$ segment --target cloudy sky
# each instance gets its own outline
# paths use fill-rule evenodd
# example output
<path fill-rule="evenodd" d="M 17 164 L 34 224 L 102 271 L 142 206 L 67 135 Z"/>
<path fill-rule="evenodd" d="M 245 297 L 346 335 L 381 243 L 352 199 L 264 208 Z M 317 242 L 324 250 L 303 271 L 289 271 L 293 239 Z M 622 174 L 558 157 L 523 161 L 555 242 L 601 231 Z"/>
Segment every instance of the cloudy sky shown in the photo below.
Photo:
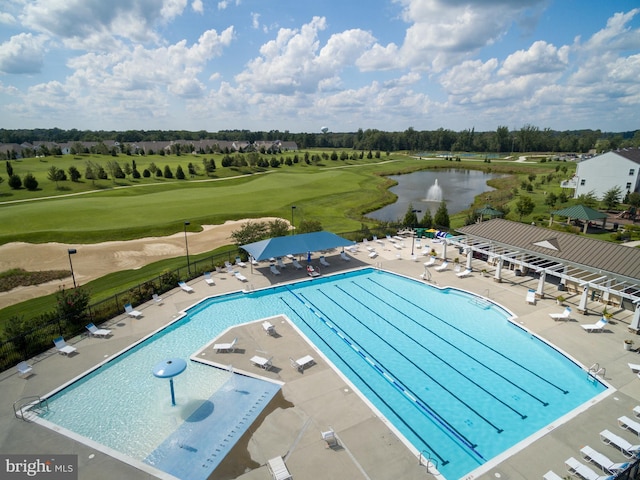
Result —
<path fill-rule="evenodd" d="M 320 0 L 313 2 L 302 0 L 0 0 L 0 128 L 71 128 L 100 130 L 153 129 L 217 130 L 234 129 L 316 132 L 325 124 L 336 133 L 370 128 L 390 131 L 474 128 L 478 131 L 495 130 L 499 125 L 517 129 L 527 124 L 560 130 L 588 128 L 616 131 L 640 129 L 640 9 L 636 0 Z"/>

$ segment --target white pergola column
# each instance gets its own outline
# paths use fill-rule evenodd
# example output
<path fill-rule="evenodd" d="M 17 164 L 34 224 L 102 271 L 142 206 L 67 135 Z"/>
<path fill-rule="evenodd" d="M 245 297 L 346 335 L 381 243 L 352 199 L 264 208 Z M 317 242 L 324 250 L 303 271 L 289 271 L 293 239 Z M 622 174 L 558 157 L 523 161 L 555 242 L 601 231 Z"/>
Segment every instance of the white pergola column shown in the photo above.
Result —
<path fill-rule="evenodd" d="M 583 314 L 587 312 L 587 304 L 588 298 L 589 284 L 585 284 L 584 286 L 583 284 L 583 290 L 578 307 L 578 311 Z"/>
<path fill-rule="evenodd" d="M 539 298 L 544 298 L 544 290 L 546 275 L 546 271 L 542 270 L 540 273 L 540 275 L 538 283 L 536 292 L 536 296 Z"/>
<path fill-rule="evenodd" d="M 442 245 L 443 243 L 442 254 L 443 261 L 446 261 L 447 257 L 447 242 L 443 240 Z"/>
<path fill-rule="evenodd" d="M 501 273 L 504 261 L 502 257 L 497 257 L 498 259 L 495 272 L 494 279 L 495 282 L 501 283 Z"/>
<path fill-rule="evenodd" d="M 630 330 L 633 330 L 637 332 L 640 328 L 639 323 L 640 325 L 640 301 L 636 301 L 635 304 L 635 308 L 631 323 L 629 327 Z"/>
<path fill-rule="evenodd" d="M 473 249 L 469 249 L 471 248 L 467 249 L 466 268 L 466 269 L 471 270 L 472 261 L 473 257 Z"/>

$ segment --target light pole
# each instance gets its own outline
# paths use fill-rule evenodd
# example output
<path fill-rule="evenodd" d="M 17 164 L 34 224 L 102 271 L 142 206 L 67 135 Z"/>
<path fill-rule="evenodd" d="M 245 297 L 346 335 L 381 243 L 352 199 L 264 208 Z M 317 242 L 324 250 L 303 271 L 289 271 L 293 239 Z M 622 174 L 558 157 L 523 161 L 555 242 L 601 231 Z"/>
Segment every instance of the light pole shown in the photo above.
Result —
<path fill-rule="evenodd" d="M 71 255 L 77 253 L 77 250 L 75 249 L 68 249 L 68 253 L 70 266 L 72 278 L 73 280 L 74 288 L 77 288 L 76 283 L 75 277 L 72 264 Z"/>
<path fill-rule="evenodd" d="M 414 249 L 415 237 L 416 233 L 415 230 L 415 226 L 416 225 L 412 226 L 412 245 L 411 254 L 413 257 L 414 253 Z M 414 214 L 417 213 L 421 213 L 421 210 L 415 209 L 414 209 L 410 211 Z"/>
<path fill-rule="evenodd" d="M 188 271 L 189 276 L 191 274 L 190 269 L 189 253 L 188 249 L 187 232 L 187 226 L 191 224 L 190 223 L 189 221 L 185 221 L 184 224 L 184 234 L 185 240 L 186 254 Z"/>
<path fill-rule="evenodd" d="M 296 208 L 295 204 L 294 206 L 293 204 L 291 207 L 291 220 L 292 232 L 292 236 L 295 232 L 294 217 L 294 211 Z"/>

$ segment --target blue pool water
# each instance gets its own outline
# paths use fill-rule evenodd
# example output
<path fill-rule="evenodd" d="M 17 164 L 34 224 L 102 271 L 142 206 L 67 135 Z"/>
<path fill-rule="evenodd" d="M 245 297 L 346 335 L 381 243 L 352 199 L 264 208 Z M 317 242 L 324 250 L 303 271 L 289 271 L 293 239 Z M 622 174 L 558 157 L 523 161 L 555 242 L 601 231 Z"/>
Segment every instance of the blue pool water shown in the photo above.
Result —
<path fill-rule="evenodd" d="M 191 362 L 186 372 L 175 380 L 180 414 L 167 406 L 168 385 L 150 374 L 154 365 L 167 357 L 188 357 L 231 325 L 285 313 L 419 452 L 435 460 L 444 478 L 459 478 L 604 391 L 606 386 L 588 377 L 584 370 L 548 345 L 508 320 L 509 312 L 456 289 L 440 289 L 396 275 L 369 269 L 249 293 L 237 293 L 207 300 L 189 310 L 188 315 L 98 371 L 51 397 L 48 420 L 134 458 L 158 465 L 171 449 L 166 447 L 189 418 L 229 380 L 229 373 Z M 97 409 L 102 413 L 97 419 L 87 414 Z"/>

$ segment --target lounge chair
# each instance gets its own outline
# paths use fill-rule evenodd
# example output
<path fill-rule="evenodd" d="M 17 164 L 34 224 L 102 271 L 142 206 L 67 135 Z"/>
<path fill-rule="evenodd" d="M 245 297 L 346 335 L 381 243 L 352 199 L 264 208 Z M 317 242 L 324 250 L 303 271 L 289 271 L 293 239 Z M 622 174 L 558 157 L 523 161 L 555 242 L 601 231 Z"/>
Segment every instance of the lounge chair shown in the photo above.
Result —
<path fill-rule="evenodd" d="M 320 276 L 320 273 L 314 269 L 315 268 L 311 265 L 308 265 L 307 268 L 307 274 L 312 277 L 315 277 Z"/>
<path fill-rule="evenodd" d="M 273 479 L 274 480 L 292 480 L 292 476 L 288 470 L 284 462 L 283 458 L 279 456 L 271 459 L 267 462 L 268 469 Z"/>
<path fill-rule="evenodd" d="M 600 434 L 601 441 L 605 444 L 610 445 L 620 450 L 625 457 L 632 458 L 637 455 L 640 451 L 640 444 L 632 444 L 625 439 L 613 433 L 608 430 L 603 430 Z"/>
<path fill-rule="evenodd" d="M 530 304 L 535 305 L 536 303 L 536 299 L 535 290 L 531 289 L 528 289 L 526 297 L 526 302 Z"/>
<path fill-rule="evenodd" d="M 347 252 L 342 251 L 340 255 L 342 260 L 346 261 L 350 261 L 350 257 L 345 253 Z"/>
<path fill-rule="evenodd" d="M 338 438 L 337 437 L 334 430 L 330 426 L 328 431 L 321 431 L 321 436 L 322 438 L 326 443 L 327 448 L 334 448 L 339 446 Z"/>
<path fill-rule="evenodd" d="M 324 256 L 320 256 L 319 259 L 320 264 L 326 267 L 330 266 L 330 263 L 326 261 L 325 257 Z"/>
<path fill-rule="evenodd" d="M 424 261 L 424 266 L 428 267 L 432 266 L 436 264 L 436 257 L 432 256 L 431 256 L 429 260 L 425 262 Z"/>
<path fill-rule="evenodd" d="M 640 418 L 640 405 L 633 407 L 633 412 L 635 416 Z"/>
<path fill-rule="evenodd" d="M 129 303 L 124 306 L 125 310 L 125 314 L 126 313 L 131 317 L 138 318 L 142 316 L 142 312 L 133 309 L 132 305 Z"/>
<path fill-rule="evenodd" d="M 235 259 L 235 265 L 241 267 L 246 267 L 246 263 L 242 261 L 240 256 L 237 256 Z"/>
<path fill-rule="evenodd" d="M 296 360 L 290 357 L 289 359 L 292 367 L 302 373 L 306 367 L 312 366 L 315 362 L 314 358 L 310 355 L 306 355 Z"/>
<path fill-rule="evenodd" d="M 215 283 L 211 275 L 211 272 L 205 272 L 204 274 L 204 278 L 206 283 L 211 286 L 215 285 Z"/>
<path fill-rule="evenodd" d="M 611 476 L 601 475 L 594 471 L 588 466 L 583 464 L 573 457 L 571 457 L 565 461 L 567 467 L 570 474 L 575 475 L 585 480 L 603 480 L 607 479 L 612 478 Z"/>
<path fill-rule="evenodd" d="M 280 271 L 277 269 L 275 265 L 270 265 L 270 269 L 272 273 L 272 274 L 276 275 L 280 275 Z"/>
<path fill-rule="evenodd" d="M 549 470 L 551 471 L 549 471 L 543 475 L 543 480 L 563 480 L 563 477 L 560 476 L 553 471 Z"/>
<path fill-rule="evenodd" d="M 605 472 L 611 474 L 615 474 L 615 473 L 625 469 L 629 464 L 628 462 L 623 462 L 617 463 L 612 461 L 605 455 L 595 450 L 588 445 L 583 447 L 582 447 L 580 451 L 584 459 L 594 464 L 599 467 Z"/>
<path fill-rule="evenodd" d="M 462 278 L 467 277 L 471 275 L 472 271 L 471 269 L 466 269 L 462 271 L 457 273 L 456 274 L 457 277 Z"/>
<path fill-rule="evenodd" d="M 86 325 L 86 329 L 89 331 L 90 336 L 97 337 L 101 337 L 105 338 L 110 335 L 111 335 L 111 330 L 105 329 L 98 329 L 93 323 L 89 323 L 91 324 Z"/>
<path fill-rule="evenodd" d="M 250 360 L 250 361 L 253 365 L 257 366 L 266 370 L 269 370 L 272 366 L 272 361 L 273 357 L 266 358 L 258 355 L 254 355 Z"/>
<path fill-rule="evenodd" d="M 263 321 L 262 323 L 262 327 L 266 334 L 271 336 L 275 336 L 276 333 L 275 328 L 269 321 Z"/>
<path fill-rule="evenodd" d="M 179 281 L 178 284 L 182 290 L 188 293 L 190 293 L 194 292 L 194 289 L 188 285 L 183 281 Z"/>
<path fill-rule="evenodd" d="M 71 346 L 66 344 L 66 343 L 63 337 L 59 337 L 53 340 L 55 347 L 60 354 L 64 355 L 68 355 L 77 351 L 76 347 Z"/>
<path fill-rule="evenodd" d="M 448 267 L 448 261 L 444 261 L 440 266 L 434 268 L 435 271 L 441 272 L 447 269 Z"/>
<path fill-rule="evenodd" d="M 570 319 L 571 309 L 570 307 L 565 307 L 564 311 L 561 313 L 553 313 L 549 314 L 550 317 L 556 321 L 561 320 L 566 320 Z"/>
<path fill-rule="evenodd" d="M 231 341 L 233 342 L 226 343 L 222 343 L 214 344 L 213 348 L 216 353 L 226 352 L 230 352 L 235 351 L 235 347 L 238 341 L 238 337 L 236 337 Z"/>
<path fill-rule="evenodd" d="M 371 250 L 369 254 L 369 258 L 374 258 L 378 256 L 377 252 L 375 250 Z"/>
<path fill-rule="evenodd" d="M 259 263 L 255 258 L 251 257 L 250 258 L 251 264 L 255 266 L 259 265 Z"/>
<path fill-rule="evenodd" d="M 33 374 L 33 367 L 29 365 L 26 361 L 21 361 L 16 367 L 18 371 L 18 376 L 22 378 L 26 378 Z"/>
<path fill-rule="evenodd" d="M 603 318 L 602 317 L 599 321 L 593 324 L 581 324 L 582 328 L 589 333 L 594 332 L 603 332 L 604 328 L 607 323 L 607 319 Z"/>
<path fill-rule="evenodd" d="M 637 422 L 631 419 L 626 416 L 622 416 L 617 419 L 620 428 L 631 431 L 635 433 L 640 436 L 640 423 Z"/>
<path fill-rule="evenodd" d="M 292 260 L 292 264 L 294 267 L 294 268 L 298 270 L 303 269 L 303 267 L 295 258 L 293 259 Z"/>
<path fill-rule="evenodd" d="M 238 271 L 235 271 L 234 274 L 235 278 L 242 282 L 246 282 L 248 281 L 247 277 L 242 274 Z"/>
<path fill-rule="evenodd" d="M 163 299 L 156 293 L 155 292 L 152 296 L 153 299 L 156 304 L 160 305 L 163 303 Z"/>
<path fill-rule="evenodd" d="M 374 241 L 379 244 L 382 245 L 384 245 L 383 241 L 377 238 L 378 237 L 374 235 L 373 237 L 373 241 Z"/>
<path fill-rule="evenodd" d="M 282 258 L 280 257 L 278 257 L 276 263 L 278 268 L 279 267 L 281 269 L 285 269 L 286 267 L 286 266 L 283 262 Z"/>
<path fill-rule="evenodd" d="M 629 368 L 631 369 L 633 373 L 639 373 L 640 371 L 640 364 L 638 364 L 628 363 Z"/>

